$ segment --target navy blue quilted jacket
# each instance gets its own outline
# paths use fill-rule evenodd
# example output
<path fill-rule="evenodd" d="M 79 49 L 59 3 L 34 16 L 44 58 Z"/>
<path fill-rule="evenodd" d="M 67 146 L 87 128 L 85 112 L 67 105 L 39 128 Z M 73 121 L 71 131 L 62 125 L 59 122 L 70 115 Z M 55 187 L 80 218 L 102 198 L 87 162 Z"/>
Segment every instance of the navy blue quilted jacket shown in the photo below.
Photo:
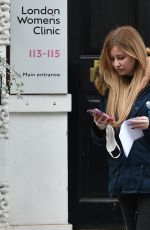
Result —
<path fill-rule="evenodd" d="M 150 127 L 146 130 L 144 130 L 144 136 L 134 141 L 128 157 L 125 156 L 123 149 L 118 136 L 120 132 L 116 132 L 116 139 L 121 149 L 121 154 L 119 158 L 112 158 L 109 154 L 106 149 L 105 150 L 108 157 L 109 169 L 109 184 L 108 189 L 111 197 L 117 197 L 125 193 L 150 193 Z M 150 101 L 150 85 L 148 85 L 146 89 L 139 95 L 127 119 L 139 116 L 148 116 L 150 121 L 150 112 L 147 107 L 146 104 L 147 101 Z M 100 148 L 105 148 L 105 134 L 105 130 L 99 130 L 93 123 L 92 130 L 92 138 L 96 144 L 100 145 Z M 107 101 L 107 97 L 102 97 L 100 104 L 100 109 L 105 111 L 105 106 Z"/>

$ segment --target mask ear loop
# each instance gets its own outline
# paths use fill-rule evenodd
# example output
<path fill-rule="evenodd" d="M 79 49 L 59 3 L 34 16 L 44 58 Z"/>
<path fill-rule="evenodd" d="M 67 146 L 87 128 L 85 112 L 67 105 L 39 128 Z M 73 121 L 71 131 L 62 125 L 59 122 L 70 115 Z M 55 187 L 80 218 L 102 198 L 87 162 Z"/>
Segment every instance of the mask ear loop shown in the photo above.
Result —
<path fill-rule="evenodd" d="M 106 130 L 106 148 L 112 158 L 117 158 L 119 157 L 121 153 L 120 148 L 116 141 L 115 136 L 114 128 L 110 125 L 107 125 Z M 116 147 L 118 148 L 119 152 L 117 156 L 113 156 L 112 152 L 116 149 Z"/>

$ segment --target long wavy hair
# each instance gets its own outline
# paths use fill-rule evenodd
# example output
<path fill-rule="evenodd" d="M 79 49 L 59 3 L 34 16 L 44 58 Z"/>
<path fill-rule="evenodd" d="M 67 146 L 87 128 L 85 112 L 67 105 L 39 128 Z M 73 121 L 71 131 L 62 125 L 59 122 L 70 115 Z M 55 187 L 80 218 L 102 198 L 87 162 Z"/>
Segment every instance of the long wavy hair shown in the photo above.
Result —
<path fill-rule="evenodd" d="M 95 79 L 95 83 L 96 87 L 101 95 L 103 95 L 108 91 L 108 99 L 106 109 L 106 113 L 114 117 L 115 119 L 112 125 L 115 127 L 119 127 L 123 121 L 127 118 L 136 99 L 141 90 L 146 86 L 147 82 L 144 78 L 147 62 L 147 54 L 145 45 L 139 33 L 133 27 L 129 26 L 123 26 L 117 28 L 109 33 L 105 40 L 100 57 L 99 73 Z M 136 60 L 134 69 L 134 73 L 130 82 L 127 77 L 120 77 L 113 67 L 110 60 L 110 51 L 115 45 L 122 49 L 122 51 L 132 57 Z"/>

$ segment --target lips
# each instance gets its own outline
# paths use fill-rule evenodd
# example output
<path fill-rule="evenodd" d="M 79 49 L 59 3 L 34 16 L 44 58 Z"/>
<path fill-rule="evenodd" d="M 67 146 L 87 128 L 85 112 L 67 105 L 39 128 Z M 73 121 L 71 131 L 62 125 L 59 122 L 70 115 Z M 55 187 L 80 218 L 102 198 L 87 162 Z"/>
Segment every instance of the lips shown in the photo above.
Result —
<path fill-rule="evenodd" d="M 116 69 L 117 72 L 121 72 L 125 70 L 122 69 Z"/>
<path fill-rule="evenodd" d="M 124 69 L 116 69 L 116 71 L 122 71 Z"/>
<path fill-rule="evenodd" d="M 124 75 L 125 71 L 124 73 L 124 69 L 116 69 L 116 72 L 120 75 Z"/>

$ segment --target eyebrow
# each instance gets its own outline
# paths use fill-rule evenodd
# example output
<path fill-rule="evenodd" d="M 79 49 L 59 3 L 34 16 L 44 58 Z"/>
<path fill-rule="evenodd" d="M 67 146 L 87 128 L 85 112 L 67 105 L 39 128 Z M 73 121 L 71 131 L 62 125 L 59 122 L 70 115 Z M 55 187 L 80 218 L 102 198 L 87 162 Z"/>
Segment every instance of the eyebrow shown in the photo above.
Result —
<path fill-rule="evenodd" d="M 115 57 L 123 57 L 127 55 L 124 54 L 117 54 L 119 55 L 115 55 Z M 114 56 L 110 55 L 111 58 L 114 58 Z"/>

